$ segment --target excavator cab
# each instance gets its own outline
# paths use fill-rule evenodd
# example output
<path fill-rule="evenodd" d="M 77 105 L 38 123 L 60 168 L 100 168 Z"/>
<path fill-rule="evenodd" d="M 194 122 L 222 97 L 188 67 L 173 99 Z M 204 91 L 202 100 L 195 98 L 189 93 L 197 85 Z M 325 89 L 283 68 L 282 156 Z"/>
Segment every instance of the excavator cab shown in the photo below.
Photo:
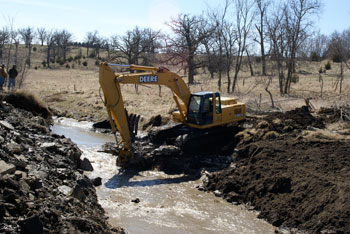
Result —
<path fill-rule="evenodd" d="M 203 126 L 204 125 L 208 125 L 213 123 L 213 116 L 214 106 L 215 108 L 216 113 L 222 110 L 221 109 L 220 97 L 219 93 L 207 92 L 196 92 L 198 93 L 191 94 L 188 106 L 187 118 L 187 122 L 191 124 L 199 125 Z M 215 102 L 215 104 L 213 100 L 217 101 Z M 215 97 L 214 99 L 212 98 Z"/>

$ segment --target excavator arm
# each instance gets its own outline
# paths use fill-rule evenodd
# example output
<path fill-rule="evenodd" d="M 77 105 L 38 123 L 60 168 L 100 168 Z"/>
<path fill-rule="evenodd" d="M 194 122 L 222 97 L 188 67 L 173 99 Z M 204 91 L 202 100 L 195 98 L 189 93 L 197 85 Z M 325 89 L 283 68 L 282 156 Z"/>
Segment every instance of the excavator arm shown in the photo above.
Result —
<path fill-rule="evenodd" d="M 112 130 L 115 136 L 117 128 L 123 141 L 117 144 L 119 152 L 117 163 L 120 166 L 125 165 L 133 156 L 131 136 L 124 104 L 120 87 L 120 84 L 135 84 L 162 85 L 168 87 L 172 91 L 174 99 L 179 110 L 179 120 L 185 123 L 188 104 L 191 94 L 182 78 L 176 74 L 171 72 L 165 68 L 161 68 L 133 65 L 124 65 L 101 63 L 99 69 L 99 82 L 104 94 L 105 104 Z M 126 67 L 132 70 L 145 71 L 141 73 L 114 73 L 110 66 L 119 66 Z"/>

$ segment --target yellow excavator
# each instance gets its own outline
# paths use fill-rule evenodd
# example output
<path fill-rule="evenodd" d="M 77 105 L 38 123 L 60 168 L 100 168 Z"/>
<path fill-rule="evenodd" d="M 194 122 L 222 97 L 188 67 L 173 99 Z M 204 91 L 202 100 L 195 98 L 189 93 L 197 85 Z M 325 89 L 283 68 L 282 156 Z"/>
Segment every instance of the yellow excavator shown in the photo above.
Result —
<path fill-rule="evenodd" d="M 116 138 L 117 146 L 119 153 L 117 161 L 117 166 L 123 166 L 129 162 L 133 157 L 131 128 L 125 108 L 124 102 L 122 96 L 120 84 L 160 85 L 168 87 L 171 91 L 178 110 L 172 113 L 172 119 L 176 122 L 181 123 L 191 129 L 196 129 L 210 133 L 210 129 L 217 127 L 232 124 L 246 119 L 246 111 L 245 104 L 238 102 L 233 98 L 221 97 L 218 92 L 203 92 L 191 93 L 186 84 L 180 76 L 163 67 L 156 67 L 133 65 L 128 65 L 101 63 L 99 66 L 99 82 L 104 94 L 104 103 L 108 114 L 111 127 Z M 115 73 L 112 69 L 113 66 L 121 67 L 136 71 L 135 73 L 128 72 L 126 73 Z M 116 135 L 117 128 L 119 132 L 122 140 L 118 143 Z"/>

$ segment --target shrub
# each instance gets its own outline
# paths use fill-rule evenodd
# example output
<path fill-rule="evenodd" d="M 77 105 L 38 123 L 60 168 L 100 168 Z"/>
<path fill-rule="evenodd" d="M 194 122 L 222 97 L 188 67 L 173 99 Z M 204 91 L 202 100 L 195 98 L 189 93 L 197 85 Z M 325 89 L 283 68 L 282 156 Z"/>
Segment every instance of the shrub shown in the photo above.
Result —
<path fill-rule="evenodd" d="M 82 56 L 80 55 L 76 55 L 75 57 L 74 55 L 74 60 L 78 60 L 82 58 Z"/>
<path fill-rule="evenodd" d="M 323 73 L 323 68 L 321 67 L 320 66 L 319 71 L 320 74 Z"/>
<path fill-rule="evenodd" d="M 73 65 L 72 63 L 71 68 L 74 69 L 75 67 L 74 63 Z"/>
<path fill-rule="evenodd" d="M 338 54 L 334 54 L 332 57 L 332 61 L 335 63 L 340 63 L 342 60 L 341 56 Z"/>
<path fill-rule="evenodd" d="M 37 48 L 35 47 L 33 47 L 33 51 L 36 52 L 37 50 Z"/>
<path fill-rule="evenodd" d="M 96 66 L 99 66 L 100 62 L 99 60 L 96 60 L 95 63 Z"/>
<path fill-rule="evenodd" d="M 69 63 L 68 65 L 67 63 L 65 67 L 68 69 L 70 69 Z"/>
<path fill-rule="evenodd" d="M 43 67 L 47 67 L 45 66 L 47 65 L 45 60 L 43 60 L 42 63 Z"/>
<path fill-rule="evenodd" d="M 39 68 L 36 66 L 33 68 L 36 70 Z"/>
<path fill-rule="evenodd" d="M 89 65 L 88 64 L 87 61 L 83 61 L 82 65 L 85 66 Z"/>
<path fill-rule="evenodd" d="M 299 81 L 299 76 L 295 73 L 293 73 L 291 78 L 291 82 L 296 83 Z"/>
<path fill-rule="evenodd" d="M 310 56 L 310 60 L 313 61 L 320 61 L 320 56 L 318 56 L 316 52 L 311 52 Z"/>
<path fill-rule="evenodd" d="M 325 65 L 325 70 L 331 70 L 331 64 L 329 60 Z"/>
<path fill-rule="evenodd" d="M 73 57 L 71 56 L 69 57 L 68 57 L 67 61 L 70 62 L 74 61 L 73 60 Z"/>
<path fill-rule="evenodd" d="M 96 56 L 95 52 L 93 52 L 89 54 L 89 58 L 95 58 Z"/>

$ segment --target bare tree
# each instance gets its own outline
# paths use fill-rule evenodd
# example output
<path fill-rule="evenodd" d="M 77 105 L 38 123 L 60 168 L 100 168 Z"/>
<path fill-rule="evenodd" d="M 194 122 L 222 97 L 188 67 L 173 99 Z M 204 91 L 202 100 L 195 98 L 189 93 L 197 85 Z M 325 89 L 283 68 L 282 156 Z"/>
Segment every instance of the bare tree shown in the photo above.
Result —
<path fill-rule="evenodd" d="M 168 55 L 173 56 L 171 61 L 181 62 L 182 59 L 185 59 L 185 61 L 188 73 L 188 83 L 193 85 L 194 81 L 195 70 L 201 66 L 202 62 L 199 58 L 200 47 L 202 44 L 203 40 L 209 36 L 213 33 L 213 28 L 209 27 L 207 21 L 201 16 L 192 16 L 185 14 L 180 14 L 177 18 L 173 18 L 167 25 L 169 26 L 175 35 L 176 36 L 171 37 L 167 37 L 166 47 Z"/>
<path fill-rule="evenodd" d="M 42 27 L 41 28 L 37 28 L 38 39 L 40 40 L 41 44 L 41 46 L 43 46 L 45 41 L 46 41 L 47 33 L 46 29 Z"/>
<path fill-rule="evenodd" d="M 2 27 L 4 28 L 0 29 L 0 63 L 3 59 L 3 51 L 6 43 L 8 43 L 10 36 L 9 29 L 6 27 Z"/>
<path fill-rule="evenodd" d="M 235 12 L 236 22 L 235 26 L 237 54 L 236 56 L 235 67 L 235 71 L 234 78 L 231 91 L 232 93 L 235 91 L 236 83 L 237 85 L 238 74 L 241 68 L 242 61 L 244 53 L 246 50 L 248 35 L 250 32 L 252 23 L 254 19 L 252 8 L 253 4 L 249 1 L 241 0 L 235 0 Z"/>
<path fill-rule="evenodd" d="M 14 61 L 14 64 L 17 65 L 18 61 L 18 50 L 19 46 L 20 38 L 18 30 L 14 30 L 11 35 L 12 35 L 13 44 L 15 45 Z"/>
<path fill-rule="evenodd" d="M 8 48 L 7 61 L 6 66 L 9 67 L 11 56 L 11 54 L 14 38 L 15 40 L 18 34 L 18 33 L 14 28 L 14 19 L 10 17 L 9 16 L 7 20 L 8 22 L 9 35 L 8 44 Z"/>
<path fill-rule="evenodd" d="M 204 39 L 202 43 L 205 49 L 205 61 L 203 64 L 203 69 L 207 69 L 209 71 L 211 80 L 212 79 L 214 79 L 214 73 L 218 71 L 218 66 L 220 66 L 218 59 L 219 60 L 217 53 L 217 49 L 215 45 L 215 37 L 208 37 Z M 220 76 L 218 85 L 219 91 L 221 88 L 221 73 Z"/>
<path fill-rule="evenodd" d="M 237 41 L 235 30 L 235 27 L 233 23 L 226 21 L 225 21 L 223 25 L 223 29 L 222 33 L 223 37 L 223 48 L 224 56 L 223 67 L 225 68 L 225 72 L 227 77 L 227 84 L 228 82 L 227 88 L 227 92 L 230 93 L 231 83 L 231 77 L 230 75 L 232 66 L 234 61 L 234 57 L 237 53 L 236 49 L 235 44 Z"/>
<path fill-rule="evenodd" d="M 222 82 L 222 73 L 224 69 L 224 56 L 227 60 L 227 52 L 224 52 L 224 47 L 228 46 L 223 43 L 227 42 L 228 37 L 225 38 L 224 31 L 228 29 L 224 27 L 226 23 L 225 19 L 227 15 L 228 7 L 229 9 L 232 0 L 225 0 L 223 7 L 220 9 L 213 9 L 209 10 L 208 17 L 211 23 L 213 28 L 215 29 L 212 38 L 213 38 L 212 45 L 215 45 L 214 50 L 215 48 L 216 52 L 211 54 L 218 54 L 212 58 L 208 66 L 213 70 L 218 72 L 218 89 L 221 90 Z M 207 52 L 209 51 L 207 47 L 209 47 L 209 43 L 205 43 Z M 226 67 L 226 73 L 227 71 L 227 65 Z M 229 73 L 228 78 L 229 80 Z"/>
<path fill-rule="evenodd" d="M 27 59 L 26 63 L 30 68 L 31 64 L 31 57 L 32 43 L 35 37 L 35 32 L 33 28 L 29 27 L 21 29 L 20 28 L 19 32 L 21 36 L 23 41 L 24 41 L 26 48 L 28 48 Z"/>
<path fill-rule="evenodd" d="M 318 31 L 311 39 L 307 46 L 310 48 L 311 52 L 310 56 L 313 61 L 319 61 L 325 58 L 326 56 L 327 51 L 329 42 L 328 36 L 325 35 L 320 33 L 320 31 Z"/>
<path fill-rule="evenodd" d="M 286 48 L 285 32 L 285 28 L 282 22 L 283 16 L 284 18 L 283 12 L 281 12 L 278 7 L 273 13 L 268 21 L 268 30 L 270 41 L 270 45 L 272 53 L 272 58 L 276 63 L 279 81 L 279 87 L 280 95 L 283 96 L 284 94 L 284 89 L 283 89 L 285 81 L 284 66 L 284 56 Z"/>
<path fill-rule="evenodd" d="M 137 27 L 131 31 L 127 31 L 124 36 L 120 36 L 116 35 L 112 37 L 112 45 L 115 52 L 113 57 L 118 60 L 125 61 L 129 64 L 138 64 L 142 63 L 144 65 L 150 65 L 151 62 L 153 62 L 149 56 L 150 54 L 155 53 L 157 46 L 157 42 L 159 35 L 159 31 L 154 31 L 148 28 L 146 29 L 141 29 Z"/>
<path fill-rule="evenodd" d="M 341 95 L 342 91 L 344 76 L 344 65 L 345 65 L 350 69 L 348 63 L 347 65 L 347 60 L 350 58 L 349 53 L 350 35 L 348 38 L 347 35 L 348 32 L 345 29 L 343 33 L 334 32 L 331 36 L 331 39 L 329 45 L 328 52 L 329 54 L 332 58 L 334 62 L 339 62 L 340 64 L 340 73 L 337 80 L 336 81 L 334 86 L 336 91 L 338 87 L 339 85 L 339 92 Z"/>
<path fill-rule="evenodd" d="M 297 52 L 303 40 L 305 40 L 308 36 L 309 29 L 312 24 L 311 16 L 318 13 L 320 9 L 321 5 L 320 0 L 288 0 L 284 7 L 283 11 L 285 16 L 284 23 L 286 28 L 287 38 L 287 47 L 288 51 L 287 56 L 287 77 L 286 81 L 284 85 L 284 92 L 285 94 L 289 93 L 290 88 L 292 79 L 292 76 L 295 71 L 296 59 Z"/>
<path fill-rule="evenodd" d="M 293 73 L 295 73 L 296 68 L 296 60 L 298 52 L 302 44 L 309 36 L 310 29 L 312 25 L 312 16 L 320 11 L 320 0 L 286 0 L 282 5 L 277 8 L 268 21 L 268 29 L 271 42 L 271 46 L 273 54 L 273 58 L 276 62 L 279 75 L 279 83 L 280 93 L 282 96 L 289 93 L 292 81 Z M 287 75 L 285 76 L 284 71 L 286 68 Z"/>
<path fill-rule="evenodd" d="M 102 48 L 104 48 L 106 50 L 107 54 L 107 59 L 110 60 L 112 48 L 112 40 L 108 38 L 104 38 L 103 40 L 102 38 Z"/>
<path fill-rule="evenodd" d="M 66 61 L 66 56 L 68 49 L 68 47 L 72 40 L 72 34 L 66 30 L 64 29 L 56 34 L 57 37 L 59 37 L 59 41 L 60 43 L 59 45 L 61 49 L 62 53 L 63 61 Z"/>
<path fill-rule="evenodd" d="M 86 34 L 85 43 L 87 48 L 87 52 L 86 57 L 89 57 L 89 48 L 93 48 L 92 47 L 94 44 L 96 40 L 98 35 L 98 31 L 96 30 L 93 32 L 89 32 Z"/>
<path fill-rule="evenodd" d="M 97 34 L 95 38 L 94 43 L 93 45 L 95 58 L 99 58 L 100 56 L 100 50 L 103 46 L 103 38 Z"/>
<path fill-rule="evenodd" d="M 259 37 L 254 40 L 260 45 L 261 60 L 262 70 L 262 75 L 266 77 L 266 63 L 265 48 L 266 34 L 267 34 L 265 29 L 266 21 L 267 9 L 270 4 L 269 0 L 255 0 L 256 5 L 258 14 L 257 21 L 256 25 L 255 23 L 255 28 L 257 29 Z"/>
<path fill-rule="evenodd" d="M 47 31 L 46 38 L 47 51 L 46 58 L 47 67 L 50 68 L 51 68 L 50 65 L 51 53 L 55 44 L 56 38 L 56 34 L 52 29 L 51 31 Z"/>

